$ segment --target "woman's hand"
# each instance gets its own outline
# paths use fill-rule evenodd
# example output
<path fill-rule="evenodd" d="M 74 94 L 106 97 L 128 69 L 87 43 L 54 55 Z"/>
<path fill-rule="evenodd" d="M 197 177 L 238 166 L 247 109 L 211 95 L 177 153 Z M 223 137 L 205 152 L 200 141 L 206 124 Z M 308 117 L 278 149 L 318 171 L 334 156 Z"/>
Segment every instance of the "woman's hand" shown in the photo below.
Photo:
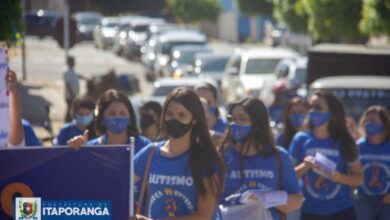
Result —
<path fill-rule="evenodd" d="M 7 89 L 13 94 L 18 93 L 17 84 L 17 78 L 15 72 L 11 70 L 8 70 L 5 78 L 6 86 Z"/>
<path fill-rule="evenodd" d="M 386 204 L 390 204 L 390 193 L 386 194 L 383 198 L 383 203 Z"/>
<path fill-rule="evenodd" d="M 315 167 L 315 158 L 313 156 L 309 155 L 305 157 L 303 162 L 304 166 L 306 169 L 307 170 L 311 169 Z"/>
<path fill-rule="evenodd" d="M 144 216 L 137 214 L 136 215 L 129 218 L 129 220 L 153 220 L 150 218 L 148 218 Z"/>
<path fill-rule="evenodd" d="M 76 150 L 79 150 L 81 147 L 82 146 L 86 144 L 88 140 L 88 130 L 85 130 L 83 134 L 84 135 L 79 135 L 67 141 L 67 144 L 72 148 Z"/>
<path fill-rule="evenodd" d="M 336 171 L 335 171 L 329 175 L 330 179 L 334 182 L 339 183 L 342 181 L 340 181 L 342 177 L 342 174 L 340 172 Z"/>

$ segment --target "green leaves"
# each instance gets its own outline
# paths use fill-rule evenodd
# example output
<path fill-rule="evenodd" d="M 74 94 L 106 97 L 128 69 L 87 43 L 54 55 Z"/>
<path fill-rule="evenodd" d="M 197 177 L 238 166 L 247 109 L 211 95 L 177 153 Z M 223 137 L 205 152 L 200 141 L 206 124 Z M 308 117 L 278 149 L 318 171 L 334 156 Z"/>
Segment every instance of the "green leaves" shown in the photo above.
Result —
<path fill-rule="evenodd" d="M 203 20 L 211 20 L 213 21 L 217 19 L 221 11 L 221 7 L 218 0 L 168 0 L 168 4 L 173 14 L 179 22 L 190 23 L 197 22 Z"/>
<path fill-rule="evenodd" d="M 287 25 L 290 29 L 291 30 L 295 32 L 299 32 L 303 33 L 307 32 L 308 28 L 307 29 L 308 23 L 308 15 L 301 0 L 273 0 L 274 6 L 274 16 L 280 24 L 281 23 Z"/>
<path fill-rule="evenodd" d="M 258 14 L 267 15 L 272 15 L 273 6 L 272 1 L 273 0 L 237 0 L 237 2 L 241 12 L 248 15 L 254 15 Z"/>
<path fill-rule="evenodd" d="M 0 41 L 9 41 L 13 39 L 15 37 L 16 31 L 20 30 L 21 24 L 21 19 L 22 13 L 21 4 L 20 0 L 1 0 L 0 7 Z"/>
<path fill-rule="evenodd" d="M 371 36 L 377 36 L 385 34 L 390 35 L 390 0 L 363 0 L 362 18 L 359 24 L 360 30 L 365 33 Z"/>

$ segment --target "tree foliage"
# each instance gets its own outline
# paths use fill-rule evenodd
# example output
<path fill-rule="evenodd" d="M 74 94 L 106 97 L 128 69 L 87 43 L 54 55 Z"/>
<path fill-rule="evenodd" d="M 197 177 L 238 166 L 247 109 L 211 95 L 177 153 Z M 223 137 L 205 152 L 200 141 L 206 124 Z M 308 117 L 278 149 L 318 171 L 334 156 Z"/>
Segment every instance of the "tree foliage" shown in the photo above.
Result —
<path fill-rule="evenodd" d="M 272 0 L 237 0 L 238 5 L 241 12 L 248 15 L 254 15 L 258 14 L 267 15 L 272 15 L 273 7 Z"/>
<path fill-rule="evenodd" d="M 308 15 L 305 10 L 302 0 L 275 0 L 273 1 L 274 5 L 274 16 L 277 20 L 279 23 L 286 24 L 290 29 L 291 30 L 295 32 L 307 32 L 308 28 Z"/>
<path fill-rule="evenodd" d="M 316 39 L 321 41 L 340 42 L 352 43 L 356 42 L 360 42 L 362 38 L 364 38 L 359 29 L 359 23 L 362 6 L 362 0 L 301 0 L 309 17 L 308 28 L 312 36 Z"/>
<path fill-rule="evenodd" d="M 8 41 L 14 38 L 14 36 L 13 36 L 17 30 L 20 30 L 21 24 L 21 17 L 22 13 L 21 2 L 20 0 L 1 0 L 0 7 L 0 41 Z"/>
<path fill-rule="evenodd" d="M 166 0 L 86 0 L 90 6 L 94 8 L 94 10 L 101 12 L 107 15 L 115 15 L 120 13 L 124 13 L 131 12 L 136 13 L 157 14 L 163 12 L 166 8 L 167 4 Z M 69 0 L 72 1 L 81 1 L 79 0 Z"/>
<path fill-rule="evenodd" d="M 359 25 L 361 31 L 371 36 L 376 36 L 384 34 L 390 35 L 390 0 L 363 0 L 363 5 L 362 18 Z"/>
<path fill-rule="evenodd" d="M 221 7 L 219 1 L 220 0 L 168 0 L 168 4 L 172 12 L 176 19 L 180 22 L 188 23 L 197 22 L 203 20 L 209 20 L 213 21 L 217 19 L 221 11 Z"/>

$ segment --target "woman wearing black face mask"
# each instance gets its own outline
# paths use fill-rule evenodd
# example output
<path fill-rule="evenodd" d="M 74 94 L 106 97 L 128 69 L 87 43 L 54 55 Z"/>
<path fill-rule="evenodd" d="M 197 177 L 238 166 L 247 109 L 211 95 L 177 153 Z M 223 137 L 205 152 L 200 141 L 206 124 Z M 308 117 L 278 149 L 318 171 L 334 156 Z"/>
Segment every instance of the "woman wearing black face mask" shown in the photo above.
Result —
<path fill-rule="evenodd" d="M 167 137 L 167 141 L 161 142 L 156 146 L 150 145 L 139 152 L 135 157 L 135 182 L 144 180 L 147 181 L 150 197 L 147 203 L 146 212 L 149 217 L 138 215 L 131 217 L 132 220 L 137 219 L 163 219 L 167 218 L 174 219 L 177 217 L 180 219 L 211 219 L 214 213 L 214 208 L 218 197 L 221 192 L 223 183 L 223 171 L 222 162 L 216 151 L 209 134 L 205 117 L 199 98 L 194 91 L 188 88 L 178 88 L 168 95 L 163 108 L 163 112 L 161 120 L 161 131 Z M 149 155 L 151 155 L 150 167 L 144 178 L 146 168 Z"/>
<path fill-rule="evenodd" d="M 141 119 L 140 123 L 142 134 L 147 138 L 153 142 L 158 142 L 164 140 L 160 135 L 159 122 L 161 115 L 162 109 L 161 105 L 157 102 L 153 101 L 148 101 L 143 104 L 140 108 Z"/>

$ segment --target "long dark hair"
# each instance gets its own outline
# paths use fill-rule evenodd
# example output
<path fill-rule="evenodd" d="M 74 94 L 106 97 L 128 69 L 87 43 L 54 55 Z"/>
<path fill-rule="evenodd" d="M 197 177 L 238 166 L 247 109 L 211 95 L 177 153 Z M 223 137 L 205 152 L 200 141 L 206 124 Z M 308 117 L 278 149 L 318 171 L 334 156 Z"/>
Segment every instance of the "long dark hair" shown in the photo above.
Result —
<path fill-rule="evenodd" d="M 112 103 L 117 102 L 123 103 L 126 107 L 129 112 L 129 116 L 130 122 L 129 126 L 127 128 L 127 133 L 129 136 L 133 136 L 135 137 L 139 135 L 138 129 L 136 123 L 136 117 L 133 106 L 127 97 L 127 96 L 118 91 L 113 89 L 110 89 L 103 93 L 103 95 L 98 99 L 97 104 L 97 114 L 95 123 L 96 131 L 97 131 L 99 135 L 105 134 L 106 133 L 106 129 L 103 123 L 103 116 L 105 111 Z"/>
<path fill-rule="evenodd" d="M 355 141 L 350 134 L 347 128 L 346 123 L 346 118 L 345 109 L 342 102 L 339 98 L 329 91 L 324 90 L 316 91 L 314 95 L 324 98 L 324 99 L 327 104 L 329 111 L 331 117 L 329 122 L 328 131 L 330 135 L 334 141 L 340 141 L 342 145 L 344 159 L 348 162 L 352 162 L 358 158 L 358 153 Z M 311 131 L 314 127 L 310 125 Z"/>
<path fill-rule="evenodd" d="M 385 137 L 384 140 L 390 140 L 390 117 L 389 113 L 385 107 L 378 105 L 373 105 L 375 106 L 371 106 L 364 111 L 366 112 L 363 113 L 359 122 L 359 125 L 364 134 L 365 132 L 364 125 L 366 121 L 367 117 L 368 114 L 374 112 L 378 114 L 381 121 L 384 126 Z"/>
<path fill-rule="evenodd" d="M 244 142 L 243 146 L 240 150 L 240 154 L 244 155 L 248 152 L 251 145 L 255 146 L 257 152 L 263 157 L 267 157 L 275 153 L 275 141 L 272 132 L 271 128 L 269 125 L 269 119 L 266 107 L 262 101 L 256 98 L 247 97 L 241 100 L 230 105 L 229 114 L 232 114 L 233 110 L 236 106 L 242 106 L 247 114 L 250 116 L 251 123 L 253 128 L 249 134 L 248 140 Z M 230 129 L 225 136 L 220 148 L 221 154 L 225 148 L 230 146 L 232 144 L 236 144 L 236 142 L 232 139 Z"/>
<path fill-rule="evenodd" d="M 289 119 L 290 112 L 292 107 L 296 105 L 301 105 L 308 109 L 309 107 L 308 103 L 302 98 L 300 97 L 293 97 L 288 103 L 284 112 L 283 119 L 285 127 L 284 126 L 283 135 L 283 141 L 282 139 L 283 147 L 286 149 L 288 149 L 292 140 L 294 136 L 297 132 L 299 130 L 295 129 L 295 128 Z"/>
<path fill-rule="evenodd" d="M 224 173 L 223 164 L 221 159 L 214 146 L 208 129 L 204 111 L 200 99 L 192 89 L 183 87 L 175 89 L 166 98 L 164 105 L 160 124 L 162 133 L 167 133 L 164 125 L 165 117 L 168 105 L 172 102 L 176 102 L 182 104 L 193 116 L 195 123 L 192 128 L 190 140 L 190 150 L 189 164 L 196 189 L 200 196 L 205 197 L 207 192 L 203 180 L 205 176 L 208 177 L 209 184 L 211 187 L 212 192 L 217 199 L 222 192 Z M 216 167 L 219 172 L 217 176 L 213 175 Z"/>

